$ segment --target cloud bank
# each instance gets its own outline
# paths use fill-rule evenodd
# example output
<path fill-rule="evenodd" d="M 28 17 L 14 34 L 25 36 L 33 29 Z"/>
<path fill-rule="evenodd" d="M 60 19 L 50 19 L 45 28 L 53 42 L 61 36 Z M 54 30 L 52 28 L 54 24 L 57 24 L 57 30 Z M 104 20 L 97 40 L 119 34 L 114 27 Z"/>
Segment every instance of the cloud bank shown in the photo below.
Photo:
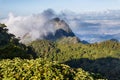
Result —
<path fill-rule="evenodd" d="M 32 40 L 41 39 L 42 39 L 42 36 L 47 34 L 49 32 L 54 32 L 52 28 L 52 26 L 44 26 L 46 22 L 53 18 L 54 16 L 55 18 L 54 10 L 53 12 L 50 8 L 49 10 L 42 12 L 44 13 L 29 15 L 31 16 L 14 16 L 11 12 L 8 17 L 8 18 L 1 20 L 1 22 L 6 24 L 8 26 L 9 32 L 15 34 L 16 36 L 21 38 L 25 36 L 24 35 L 29 33 L 29 34 L 32 38 Z"/>
<path fill-rule="evenodd" d="M 78 14 L 71 12 L 65 12 L 65 11 L 58 14 L 56 14 L 53 10 L 49 9 L 42 12 L 42 13 L 30 15 L 31 16 L 14 16 L 14 14 L 10 13 L 8 17 L 0 20 L 1 23 L 5 23 L 8 26 L 9 32 L 14 34 L 18 37 L 22 37 L 21 38 L 25 36 L 25 34 L 30 33 L 28 34 L 32 36 L 32 40 L 40 39 L 44 38 L 41 36 L 46 35 L 50 32 L 53 32 L 54 34 L 55 29 L 54 31 L 53 26 L 49 25 L 50 26 L 44 26 L 46 22 L 47 22 L 53 18 L 58 17 L 59 17 L 67 22 L 73 31 L 81 40 L 85 40 L 92 43 L 110 39 L 113 38 L 120 40 L 120 19 L 117 17 L 120 17 L 120 15 L 111 12 L 107 12 L 107 16 L 106 17 L 106 13 L 92 13 L 82 14 Z"/>

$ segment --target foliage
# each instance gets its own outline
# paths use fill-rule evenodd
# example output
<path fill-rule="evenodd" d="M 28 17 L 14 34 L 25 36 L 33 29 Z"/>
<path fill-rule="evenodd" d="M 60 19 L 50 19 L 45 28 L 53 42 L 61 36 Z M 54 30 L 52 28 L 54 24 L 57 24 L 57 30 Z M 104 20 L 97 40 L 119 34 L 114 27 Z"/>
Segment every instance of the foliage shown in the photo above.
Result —
<path fill-rule="evenodd" d="M 120 78 L 120 74 L 119 76 L 120 72 L 120 59 L 109 57 L 105 58 L 100 58 L 95 60 L 91 60 L 86 58 L 74 59 L 66 62 L 64 63 L 70 66 L 75 68 L 79 68 L 79 67 L 85 70 L 90 72 L 99 73 L 104 77 L 105 77 L 109 80 L 119 80 Z"/>
<path fill-rule="evenodd" d="M 33 41 L 29 46 L 33 47 L 34 50 L 37 54 L 36 53 L 37 57 L 45 58 L 51 56 L 52 53 L 57 53 L 57 49 L 54 43 L 50 41 L 46 40 L 40 40 L 38 41 Z"/>
<path fill-rule="evenodd" d="M 120 77 L 118 75 L 120 72 L 119 68 L 120 66 L 120 60 L 119 62 L 120 56 L 120 43 L 118 41 L 108 40 L 103 42 L 91 44 L 86 44 L 86 45 L 81 43 L 73 44 L 72 43 L 66 44 L 49 42 L 50 50 L 50 51 L 43 53 L 47 55 L 48 56 L 44 56 L 44 55 L 40 58 L 45 58 L 49 61 L 58 61 L 58 62 L 67 64 L 71 66 L 71 67 L 78 68 L 80 67 L 85 70 L 96 73 L 100 73 L 103 76 L 111 80 L 115 79 L 119 80 Z M 40 41 L 34 41 L 31 45 L 34 49 L 38 49 L 37 50 L 38 57 L 40 53 L 41 55 L 41 51 L 48 49 L 48 41 L 44 40 L 42 40 L 46 43 L 44 43 L 44 47 L 41 46 L 43 46 L 43 42 L 42 44 L 40 39 Z M 110 59 L 107 57 L 110 57 L 114 59 Z M 100 60 L 99 62 L 99 59 L 103 59 L 104 60 Z M 104 59 L 102 58 L 106 58 Z M 53 46 L 55 47 L 52 47 Z M 89 60 L 86 60 L 87 59 Z"/>
<path fill-rule="evenodd" d="M 49 62 L 45 60 L 38 58 L 40 59 L 33 60 L 33 59 L 31 60 L 15 58 L 16 59 L 11 60 L 9 59 L 5 59 L 0 61 L 0 79 L 7 80 L 5 79 L 10 80 L 92 80 L 102 78 L 100 77 L 95 77 L 95 74 L 91 74 L 87 72 L 86 72 L 80 68 L 78 69 L 73 69 L 68 66 L 63 64 L 59 64 L 56 62 Z"/>
<path fill-rule="evenodd" d="M 2 24 L 0 24 L 0 59 L 11 58 L 11 59 L 15 57 L 26 58 L 32 58 L 32 54 L 28 54 L 28 53 L 30 50 L 30 48 L 26 47 L 24 44 L 20 43 L 19 44 L 19 39 L 15 37 L 15 35 L 8 33 L 8 28 L 7 30 L 6 25 Z"/>
<path fill-rule="evenodd" d="M 108 57 L 120 58 L 120 43 L 118 42 L 109 40 L 104 42 L 91 44 L 87 44 L 87 45 L 80 43 L 75 44 L 71 43 L 72 44 L 68 43 L 70 44 L 64 44 L 57 42 L 59 43 L 52 42 L 45 40 L 38 40 L 40 41 L 35 41 L 30 44 L 30 46 L 34 48 L 35 52 L 36 52 L 38 57 L 45 58 L 46 58 L 51 61 L 56 61 L 63 62 L 73 59 L 86 58 L 94 60 L 99 58 Z"/>

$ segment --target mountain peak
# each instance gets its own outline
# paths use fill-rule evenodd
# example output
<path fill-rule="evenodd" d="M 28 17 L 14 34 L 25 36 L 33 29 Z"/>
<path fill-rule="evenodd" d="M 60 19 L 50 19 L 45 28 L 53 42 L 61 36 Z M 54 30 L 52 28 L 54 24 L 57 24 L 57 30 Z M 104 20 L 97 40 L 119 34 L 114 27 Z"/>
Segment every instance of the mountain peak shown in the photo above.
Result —
<path fill-rule="evenodd" d="M 55 31 L 52 35 L 52 33 L 50 33 L 46 36 L 43 38 L 50 40 L 55 40 L 65 37 L 75 37 L 75 35 L 72 31 L 69 26 L 64 20 L 59 20 L 61 19 L 57 17 L 55 18 L 54 18 L 47 23 L 45 24 L 50 25 L 51 23 Z"/>
<path fill-rule="evenodd" d="M 53 18 L 50 22 L 50 24 L 51 22 L 56 30 L 61 29 L 62 29 L 67 32 L 70 33 L 68 32 L 72 32 L 72 31 L 69 26 L 65 21 L 60 19 L 61 18 L 55 17 L 57 18 Z"/>
<path fill-rule="evenodd" d="M 60 19 L 61 18 L 55 17 L 57 18 L 54 18 L 50 20 L 44 24 L 44 28 L 47 28 L 45 29 L 50 28 L 52 29 L 50 31 L 45 33 L 45 35 L 43 32 L 42 38 L 41 37 L 37 39 L 38 40 L 39 39 L 43 39 L 48 40 L 55 41 L 62 38 L 72 37 L 70 38 L 75 37 L 76 37 L 74 33 L 72 31 L 69 26 L 65 21 Z M 32 37 L 32 34 L 31 36 L 28 32 L 27 34 L 25 34 L 22 40 L 23 44 L 25 40 L 26 42 L 26 40 L 29 41 L 27 40 L 31 41 Z"/>

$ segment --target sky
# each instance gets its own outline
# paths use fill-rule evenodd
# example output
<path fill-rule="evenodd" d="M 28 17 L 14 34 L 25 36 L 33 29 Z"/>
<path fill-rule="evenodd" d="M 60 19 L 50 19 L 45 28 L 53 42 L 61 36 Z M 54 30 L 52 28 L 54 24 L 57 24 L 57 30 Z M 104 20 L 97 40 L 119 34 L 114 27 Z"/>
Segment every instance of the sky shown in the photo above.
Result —
<path fill-rule="evenodd" d="M 65 10 L 69 10 L 77 13 L 81 12 L 92 11 L 103 11 L 108 9 L 113 10 L 120 9 L 120 0 L 0 0 L 0 17 L 3 16 L 1 17 L 5 17 L 10 13 L 14 13 L 16 15 L 25 15 L 34 14 L 42 12 L 42 11 L 50 8 L 56 11 L 57 12 L 63 11 Z"/>

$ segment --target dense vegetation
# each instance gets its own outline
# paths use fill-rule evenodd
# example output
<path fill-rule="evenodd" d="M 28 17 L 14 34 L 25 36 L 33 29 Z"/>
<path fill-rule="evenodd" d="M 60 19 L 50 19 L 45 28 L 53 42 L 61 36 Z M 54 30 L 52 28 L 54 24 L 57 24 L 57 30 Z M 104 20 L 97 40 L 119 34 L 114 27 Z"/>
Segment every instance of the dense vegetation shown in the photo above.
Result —
<path fill-rule="evenodd" d="M 98 75 L 96 75 L 92 73 L 91 74 L 87 72 L 86 72 L 80 68 L 78 69 L 73 69 L 68 66 L 63 64 L 59 64 L 56 62 L 49 62 L 45 60 L 40 59 L 32 60 L 34 59 L 30 60 L 24 59 L 25 60 L 16 58 L 12 60 L 8 59 L 2 60 L 0 62 L 0 79 L 7 80 L 91 80 L 98 79 L 101 77 Z"/>
<path fill-rule="evenodd" d="M 74 79 L 78 80 L 80 79 L 87 80 L 91 80 L 101 78 L 101 76 L 94 74 L 101 74 L 103 78 L 104 77 L 110 80 L 119 80 L 120 78 L 120 52 L 120 44 L 118 41 L 114 39 L 98 43 L 90 44 L 88 44 L 76 43 L 76 39 L 71 38 L 67 39 L 65 39 L 55 42 L 53 42 L 45 40 L 40 40 L 34 41 L 27 45 L 27 46 L 19 42 L 19 39 L 17 38 L 12 34 L 8 33 L 8 30 L 4 24 L 0 24 L 0 72 L 0 79 L 10 80 L 19 79 L 27 80 L 32 79 L 46 79 L 44 80 L 53 79 L 57 80 L 59 79 L 63 80 L 64 79 L 72 80 Z M 33 58 L 39 58 L 41 59 L 37 59 L 33 60 Z M 12 59 L 16 57 L 20 57 L 15 59 Z M 53 61 L 57 61 L 57 63 L 55 62 Z"/>
<path fill-rule="evenodd" d="M 33 57 L 31 56 L 36 57 L 34 56 L 33 55 L 32 49 L 29 47 L 28 47 L 21 43 L 19 43 L 19 39 L 15 37 L 15 35 L 8 33 L 8 28 L 7 30 L 6 25 L 2 24 L 0 24 L 0 59 L 10 58 L 11 59 L 15 57 L 26 58 L 31 58 Z"/>
<path fill-rule="evenodd" d="M 111 80 L 119 80 L 120 78 L 119 73 L 120 75 L 120 44 L 119 42 L 114 40 L 110 40 L 99 43 L 90 44 L 86 44 L 86 45 L 81 43 L 73 44 L 69 44 L 62 42 L 63 43 L 57 42 L 52 42 L 44 40 L 38 40 L 40 41 L 35 41 L 30 44 L 34 49 L 36 53 L 37 51 L 37 56 L 40 57 L 47 59 L 49 61 L 57 61 L 61 63 L 64 63 L 74 68 L 82 68 L 87 71 L 97 73 L 99 73 L 103 76 Z"/>
<path fill-rule="evenodd" d="M 104 42 L 91 44 L 87 44 L 85 45 L 81 43 L 73 44 L 63 44 L 55 42 L 51 42 L 46 40 L 41 40 L 37 41 L 34 41 L 29 45 L 35 49 L 33 50 L 37 53 L 37 57 L 47 58 L 48 59 L 52 61 L 56 61 L 63 62 L 74 59 L 87 58 L 93 60 L 101 58 L 110 57 L 116 58 L 120 58 L 120 43 L 118 42 L 109 40 Z"/>

